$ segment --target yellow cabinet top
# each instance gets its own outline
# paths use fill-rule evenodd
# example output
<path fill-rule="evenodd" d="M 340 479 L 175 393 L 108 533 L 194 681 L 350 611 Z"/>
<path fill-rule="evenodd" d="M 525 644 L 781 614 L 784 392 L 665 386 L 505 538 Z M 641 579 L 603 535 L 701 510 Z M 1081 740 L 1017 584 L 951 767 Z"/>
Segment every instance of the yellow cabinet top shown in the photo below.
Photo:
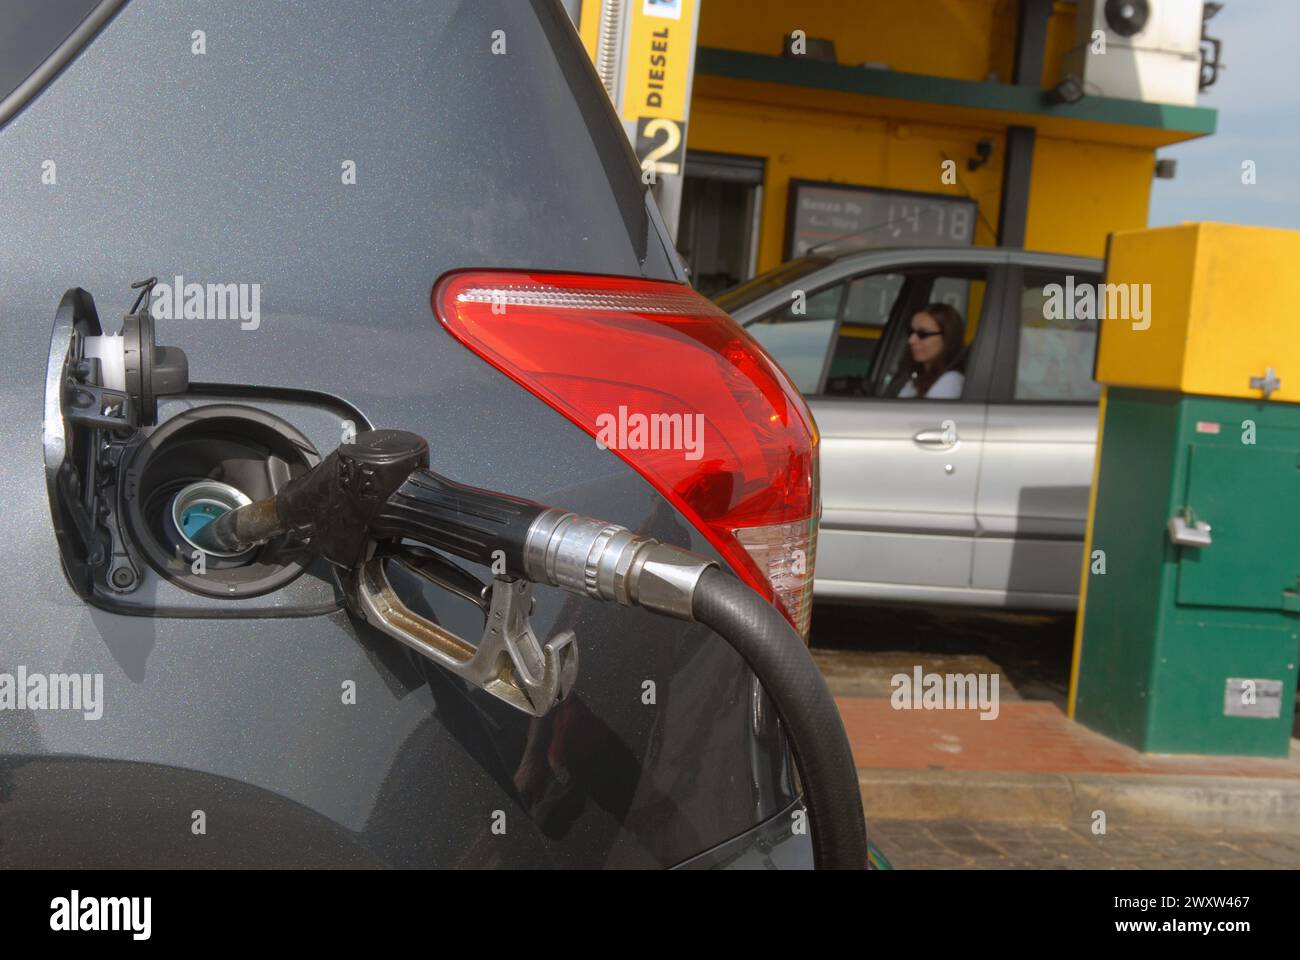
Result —
<path fill-rule="evenodd" d="M 1091 294 L 1102 319 L 1095 378 L 1104 384 L 1208 395 L 1300 402 L 1300 231 L 1210 223 L 1189 223 L 1178 226 L 1117 232 L 1109 240 L 1103 289 L 1079 292 L 1080 301 Z"/>

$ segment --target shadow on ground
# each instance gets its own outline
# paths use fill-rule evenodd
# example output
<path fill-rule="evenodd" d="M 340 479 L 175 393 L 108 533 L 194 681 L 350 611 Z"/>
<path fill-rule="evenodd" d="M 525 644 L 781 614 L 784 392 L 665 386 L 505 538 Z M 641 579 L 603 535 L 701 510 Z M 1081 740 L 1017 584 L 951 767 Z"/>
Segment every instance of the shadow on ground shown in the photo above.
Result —
<path fill-rule="evenodd" d="M 921 665 L 924 671 L 941 673 L 998 672 L 1002 677 L 1002 698 L 1046 700 L 1066 709 L 1073 641 L 1075 615 L 933 606 L 818 604 L 814 610 L 811 635 L 813 650 L 836 695 L 889 696 L 889 677 Z"/>

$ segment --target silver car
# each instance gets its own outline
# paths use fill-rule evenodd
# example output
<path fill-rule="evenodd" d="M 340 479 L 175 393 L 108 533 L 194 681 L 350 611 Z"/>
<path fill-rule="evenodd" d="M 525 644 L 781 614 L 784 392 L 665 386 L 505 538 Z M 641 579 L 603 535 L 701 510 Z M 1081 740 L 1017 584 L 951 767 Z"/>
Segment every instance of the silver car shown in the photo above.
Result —
<path fill-rule="evenodd" d="M 800 257 L 718 296 L 716 301 L 770 351 L 807 395 L 820 429 L 823 513 L 814 589 L 818 599 L 910 601 L 1068 610 L 1076 606 L 1095 446 L 1099 387 L 1092 378 L 1098 321 L 1073 318 L 1074 291 L 1099 282 L 1103 264 L 1094 259 L 999 248 L 906 248 L 862 251 L 833 257 Z M 966 322 L 961 399 L 898 398 L 897 375 L 915 311 L 934 301 L 951 304 Z"/>

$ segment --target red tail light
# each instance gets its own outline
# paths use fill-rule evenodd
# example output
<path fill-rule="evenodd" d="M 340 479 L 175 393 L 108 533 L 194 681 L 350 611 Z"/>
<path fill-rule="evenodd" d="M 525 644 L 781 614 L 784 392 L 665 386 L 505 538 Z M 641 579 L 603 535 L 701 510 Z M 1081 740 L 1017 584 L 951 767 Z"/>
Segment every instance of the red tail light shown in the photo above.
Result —
<path fill-rule="evenodd" d="M 775 602 L 807 639 L 819 506 L 816 426 L 800 394 L 757 342 L 707 299 L 683 284 L 630 278 L 522 272 L 456 272 L 443 277 L 433 292 L 433 310 L 456 339 L 621 456 L 677 508 L 751 586 Z"/>

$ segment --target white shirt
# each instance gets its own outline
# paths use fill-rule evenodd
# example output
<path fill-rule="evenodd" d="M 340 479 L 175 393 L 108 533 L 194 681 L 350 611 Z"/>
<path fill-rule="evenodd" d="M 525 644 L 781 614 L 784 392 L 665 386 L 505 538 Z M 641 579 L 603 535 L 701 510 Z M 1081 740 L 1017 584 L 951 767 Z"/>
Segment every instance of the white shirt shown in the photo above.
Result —
<path fill-rule="evenodd" d="M 964 374 L 955 370 L 949 370 L 944 373 L 934 382 L 925 396 L 926 399 L 960 399 L 964 385 Z M 900 390 L 897 396 L 901 398 L 917 398 L 917 393 L 914 380 L 909 380 Z"/>

